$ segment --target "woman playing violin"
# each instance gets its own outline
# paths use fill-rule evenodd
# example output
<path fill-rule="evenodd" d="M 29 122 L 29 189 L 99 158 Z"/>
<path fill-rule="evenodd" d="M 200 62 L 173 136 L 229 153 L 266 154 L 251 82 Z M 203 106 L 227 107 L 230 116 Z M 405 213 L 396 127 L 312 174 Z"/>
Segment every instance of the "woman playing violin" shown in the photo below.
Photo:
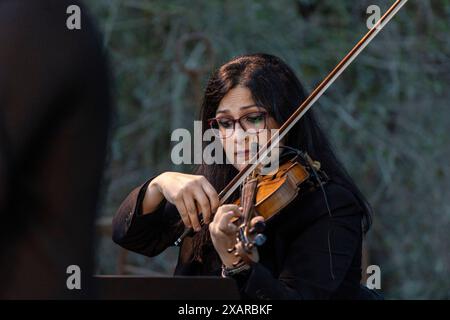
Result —
<path fill-rule="evenodd" d="M 232 202 L 221 205 L 218 194 L 249 161 L 251 153 L 247 132 L 266 134 L 268 129 L 278 129 L 306 98 L 302 85 L 292 70 L 279 58 L 264 53 L 236 57 L 216 70 L 207 84 L 201 109 L 202 131 L 212 127 L 217 131 L 227 159 L 245 159 L 240 161 L 199 165 L 194 174 L 165 172 L 153 177 L 130 193 L 120 207 L 113 221 L 113 240 L 124 248 L 150 257 L 157 255 L 173 244 L 185 228 L 192 228 L 195 232 L 182 240 L 175 275 L 213 275 L 235 278 L 243 298 L 252 299 L 360 299 L 365 291 L 360 284 L 361 271 L 362 240 L 371 223 L 371 210 L 367 202 L 333 152 L 329 142 L 316 120 L 313 111 L 309 110 L 280 142 L 281 156 L 285 155 L 284 146 L 292 150 L 301 150 L 320 163 L 320 168 L 328 178 L 322 187 L 300 193 L 275 216 L 265 223 L 265 244 L 252 247 L 253 263 L 243 262 L 236 265 L 236 255 L 228 250 L 235 245 L 238 226 L 233 222 L 242 215 L 242 207 Z M 251 228 L 265 219 L 257 215 L 250 222 Z"/>

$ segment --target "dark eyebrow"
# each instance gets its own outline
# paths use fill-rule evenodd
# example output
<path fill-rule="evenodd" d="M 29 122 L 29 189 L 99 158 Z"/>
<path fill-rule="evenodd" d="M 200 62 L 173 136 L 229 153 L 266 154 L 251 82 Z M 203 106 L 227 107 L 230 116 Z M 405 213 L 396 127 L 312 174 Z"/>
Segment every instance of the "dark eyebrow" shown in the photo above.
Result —
<path fill-rule="evenodd" d="M 261 107 L 255 104 L 253 104 L 251 105 L 243 106 L 239 108 L 240 110 L 247 109 L 253 107 Z M 229 109 L 224 109 L 216 111 L 216 115 L 218 113 L 225 113 L 229 112 Z"/>

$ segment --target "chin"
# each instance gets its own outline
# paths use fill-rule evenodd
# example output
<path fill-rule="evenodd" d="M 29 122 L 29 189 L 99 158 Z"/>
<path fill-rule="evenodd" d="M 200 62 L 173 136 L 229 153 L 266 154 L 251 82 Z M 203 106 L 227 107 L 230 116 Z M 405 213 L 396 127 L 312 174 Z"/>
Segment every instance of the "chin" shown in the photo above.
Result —
<path fill-rule="evenodd" d="M 245 168 L 245 167 L 248 163 L 248 161 L 245 161 L 245 163 L 233 164 L 234 167 L 239 171 L 240 171 Z"/>

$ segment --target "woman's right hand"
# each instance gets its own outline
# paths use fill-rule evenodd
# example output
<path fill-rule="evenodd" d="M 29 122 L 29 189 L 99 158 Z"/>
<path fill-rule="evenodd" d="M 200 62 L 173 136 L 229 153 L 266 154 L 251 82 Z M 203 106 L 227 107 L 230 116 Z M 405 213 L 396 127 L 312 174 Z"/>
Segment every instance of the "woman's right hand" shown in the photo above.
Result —
<path fill-rule="evenodd" d="M 199 216 L 200 212 L 203 218 L 203 222 L 207 224 L 212 221 L 213 215 L 217 210 L 219 206 L 219 198 L 215 189 L 203 175 L 194 175 L 175 172 L 164 172 L 152 180 L 148 186 L 143 206 L 145 209 L 147 201 L 151 201 L 157 191 L 164 196 L 165 199 L 176 206 L 183 222 L 186 227 L 192 228 L 196 231 L 200 231 L 201 227 Z"/>

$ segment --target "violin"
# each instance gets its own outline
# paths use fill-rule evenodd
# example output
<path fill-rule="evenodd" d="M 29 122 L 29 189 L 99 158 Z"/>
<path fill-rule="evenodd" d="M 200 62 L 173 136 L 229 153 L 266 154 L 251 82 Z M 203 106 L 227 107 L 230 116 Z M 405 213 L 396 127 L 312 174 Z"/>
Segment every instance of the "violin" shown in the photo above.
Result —
<path fill-rule="evenodd" d="M 243 261 L 249 263 L 254 261 L 251 253 L 253 246 L 264 244 L 265 238 L 263 234 L 264 224 L 257 224 L 250 229 L 250 219 L 256 215 L 261 215 L 268 221 L 296 197 L 305 187 L 303 183 L 321 179 L 311 179 L 311 172 L 316 178 L 320 178 L 320 163 L 311 160 L 308 155 L 299 151 L 296 159 L 281 165 L 277 171 L 266 176 L 258 173 L 262 162 L 266 159 L 273 148 L 279 143 L 301 118 L 325 92 L 331 85 L 405 4 L 409 0 L 397 0 L 377 22 L 322 81 L 282 125 L 278 130 L 278 133 L 271 137 L 266 143 L 249 162 L 228 184 L 219 194 L 220 205 L 224 204 L 239 186 L 243 187 L 239 204 L 245 209 L 240 220 L 235 222 L 239 224 L 236 245 L 228 250 L 236 255 L 239 259 L 236 264 Z M 187 228 L 175 242 L 176 247 L 180 244 L 184 238 L 193 232 L 193 228 Z"/>
<path fill-rule="evenodd" d="M 233 203 L 243 208 L 242 216 L 239 218 L 234 218 L 231 222 L 237 224 L 238 228 L 236 236 L 236 243 L 233 248 L 226 249 L 229 253 L 233 253 L 239 259 L 232 263 L 235 266 L 243 262 L 250 264 L 256 261 L 253 252 L 253 247 L 264 245 L 266 238 L 263 233 L 266 226 L 265 223 L 269 221 L 297 197 L 300 191 L 304 193 L 315 189 L 329 180 L 325 172 L 320 169 L 320 163 L 311 159 L 307 153 L 296 150 L 296 156 L 290 158 L 279 166 L 278 169 L 263 175 L 260 174 L 261 165 L 259 166 L 245 179 L 242 187 L 241 196 Z M 260 216 L 264 217 L 264 222 L 259 221 L 252 227 L 250 227 L 250 222 L 255 216 Z"/>

